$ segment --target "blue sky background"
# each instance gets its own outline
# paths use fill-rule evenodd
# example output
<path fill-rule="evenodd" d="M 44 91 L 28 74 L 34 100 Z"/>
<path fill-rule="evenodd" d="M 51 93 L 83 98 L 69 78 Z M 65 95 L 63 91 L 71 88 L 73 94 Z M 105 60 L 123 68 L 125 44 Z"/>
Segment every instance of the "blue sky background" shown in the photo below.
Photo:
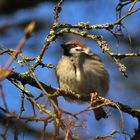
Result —
<path fill-rule="evenodd" d="M 64 41 L 75 38 L 85 41 L 93 51 L 100 55 L 104 63 L 106 68 L 109 72 L 110 76 L 110 89 L 108 93 L 107 98 L 135 107 L 140 108 L 140 89 L 138 86 L 140 82 L 140 76 L 139 72 L 140 68 L 138 64 L 140 64 L 140 58 L 128 59 L 129 63 L 130 70 L 128 69 L 127 73 L 129 77 L 128 79 L 122 76 L 112 58 L 106 54 L 103 54 L 101 49 L 94 42 L 90 40 L 75 36 L 71 34 L 68 34 L 63 37 L 57 39 L 56 42 L 52 42 L 45 54 L 43 58 L 43 63 L 51 63 L 56 65 L 61 56 L 62 51 L 59 45 Z M 60 15 L 59 19 L 60 23 L 66 23 L 75 24 L 78 22 L 87 22 L 91 24 L 112 23 L 116 20 L 116 15 L 115 10 L 118 0 L 99 0 L 84 0 L 74 1 L 64 2 Z M 36 57 L 42 46 L 45 41 L 45 38 L 48 33 L 52 23 L 53 23 L 53 9 L 55 4 L 47 2 L 38 5 L 32 8 L 21 9 L 10 15 L 0 15 L 0 26 L 8 24 L 16 25 L 17 24 L 34 19 L 42 23 L 43 27 L 40 27 L 25 44 L 23 48 L 23 54 L 29 56 Z M 100 30 L 92 31 L 92 33 L 98 34 L 102 34 L 107 41 L 113 51 L 118 52 L 124 52 L 139 51 L 139 47 L 133 47 L 133 39 L 140 35 L 140 12 L 138 12 L 129 17 L 124 20 L 124 24 L 132 38 L 132 45 L 130 45 L 128 41 L 124 43 L 123 41 L 128 38 L 121 38 L 119 44 L 117 41 L 110 33 L 104 30 Z M 120 114 L 117 110 L 110 108 L 109 111 L 110 117 L 106 120 L 96 121 L 92 113 L 84 115 L 87 120 L 87 127 L 80 130 L 80 135 L 84 137 L 88 137 L 93 136 L 109 133 L 113 129 L 121 131 L 120 126 Z M 4 91 L 8 106 L 11 111 L 19 112 L 20 98 L 20 91 L 16 88 L 7 80 L 3 80 L 2 83 Z M 0 34 L 0 45 L 1 45 L 7 48 L 15 48 L 19 41 L 23 35 L 23 28 L 16 26 L 14 28 L 10 28 L 4 32 Z M 36 72 L 39 80 L 45 83 L 54 87 L 58 87 L 58 86 L 54 70 L 52 69 L 47 69 L 37 68 L 35 72 Z M 134 128 L 138 128 L 137 119 L 133 118 L 125 113 L 123 113 L 124 117 L 124 130 L 132 136 L 134 133 Z M 70 111 L 71 112 L 75 112 L 83 109 L 83 108 L 89 104 L 79 105 L 76 103 L 69 103 L 60 96 L 59 101 L 62 108 Z M 31 110 L 32 110 L 30 103 L 26 100 L 25 107 L 26 111 L 24 113 L 25 115 L 32 114 Z M 16 71 L 20 72 L 24 72 L 28 68 L 20 67 L 17 63 L 13 63 L 11 67 L 16 66 Z M 0 64 L 4 65 L 9 57 L 5 56 L 0 56 Z M 31 91 L 34 95 L 38 95 L 41 91 L 37 89 L 27 86 Z M 32 125 L 37 128 L 42 128 L 42 124 L 33 123 Z M 25 135 L 25 140 L 32 139 L 37 139 L 29 135 Z M 132 71 L 132 65 L 134 61 L 137 61 L 135 67 Z M 2 101 L 0 97 L 0 106 L 4 106 L 3 105 Z M 123 13 L 125 13 L 128 8 L 128 6 L 124 9 Z M 9 140 L 13 135 L 9 133 Z M 118 138 L 122 137 L 120 138 L 123 140 L 124 137 L 119 135 Z M 128 33 L 124 30 L 125 37 Z M 52 129 L 52 125 L 50 125 L 48 129 Z M 42 102 L 45 102 L 45 99 L 42 99 Z M 136 44 L 135 46 L 139 46 L 140 44 Z M 127 65 L 126 61 L 122 61 Z M 137 7 L 140 6 L 137 3 Z"/>

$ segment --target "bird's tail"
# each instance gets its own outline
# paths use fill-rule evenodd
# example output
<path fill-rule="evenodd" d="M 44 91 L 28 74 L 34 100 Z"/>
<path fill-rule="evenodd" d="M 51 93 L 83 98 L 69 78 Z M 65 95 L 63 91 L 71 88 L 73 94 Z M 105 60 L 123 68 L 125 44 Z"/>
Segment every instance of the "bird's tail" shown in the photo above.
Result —
<path fill-rule="evenodd" d="M 94 109 L 94 112 L 96 120 L 99 120 L 103 118 L 107 118 L 108 117 L 106 113 L 102 107 L 101 107 Z"/>

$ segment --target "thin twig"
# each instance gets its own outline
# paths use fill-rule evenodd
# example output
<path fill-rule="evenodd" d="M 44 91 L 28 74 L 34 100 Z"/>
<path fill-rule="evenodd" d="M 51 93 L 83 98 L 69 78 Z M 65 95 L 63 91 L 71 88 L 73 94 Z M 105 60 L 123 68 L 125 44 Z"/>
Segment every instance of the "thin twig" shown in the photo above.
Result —
<path fill-rule="evenodd" d="M 125 19 L 127 17 L 140 10 L 140 8 L 137 8 L 137 9 L 130 11 L 129 11 L 123 16 L 113 23 L 113 25 L 117 25 L 117 24 L 121 23 L 121 21 Z"/>
<path fill-rule="evenodd" d="M 4 95 L 2 84 L 0 82 L 0 95 L 2 99 L 2 101 L 6 111 L 8 112 L 9 109 L 8 108 L 7 102 L 5 98 L 5 93 Z"/>
<path fill-rule="evenodd" d="M 4 67 L 4 69 L 8 69 L 12 63 L 13 61 L 16 57 L 20 51 L 26 41 L 30 36 L 30 35 L 34 29 L 35 27 L 35 22 L 31 22 L 25 29 L 25 33 L 23 37 L 20 41 L 16 48 L 14 53 L 13 53 L 11 58 L 9 59 L 7 63 Z"/>
<path fill-rule="evenodd" d="M 113 53 L 112 56 L 117 58 L 122 59 L 128 57 L 139 57 L 140 55 L 140 53 L 125 53 L 123 54 L 119 53 Z"/>
<path fill-rule="evenodd" d="M 45 88 L 46 91 L 51 91 L 47 93 L 50 93 L 50 96 L 54 96 L 56 97 L 61 96 L 65 96 L 75 100 L 77 100 L 88 101 L 86 102 L 90 101 L 90 96 L 85 96 L 75 93 L 68 91 L 67 91 L 60 89 L 56 89 L 46 85 L 46 84 L 43 83 L 39 81 L 41 85 Z M 26 84 L 28 84 L 32 86 L 40 89 L 40 87 L 38 86 L 33 78 L 29 76 L 24 76 L 26 75 L 13 72 L 9 74 L 8 78 L 10 81 L 10 78 L 15 78 L 19 81 L 21 81 L 21 82 L 26 80 Z M 136 109 L 129 107 L 131 106 L 123 105 L 124 104 L 114 102 L 123 112 L 125 112 L 133 116 L 134 117 L 140 118 L 140 109 Z M 19 85 L 18 87 L 16 83 L 14 83 L 18 88 L 25 92 L 25 90 L 28 97 L 32 97 L 31 94 L 26 91 L 25 87 L 22 86 L 24 85 Z M 113 105 L 115 104 L 110 104 L 109 106 L 116 108 L 117 107 Z M 101 97 L 100 100 L 104 102 L 105 98 Z M 113 101 L 110 100 L 110 102 L 113 102 Z M 36 105 L 36 101 L 32 101 L 35 102 Z M 57 95 L 56 93 L 57 91 Z"/>

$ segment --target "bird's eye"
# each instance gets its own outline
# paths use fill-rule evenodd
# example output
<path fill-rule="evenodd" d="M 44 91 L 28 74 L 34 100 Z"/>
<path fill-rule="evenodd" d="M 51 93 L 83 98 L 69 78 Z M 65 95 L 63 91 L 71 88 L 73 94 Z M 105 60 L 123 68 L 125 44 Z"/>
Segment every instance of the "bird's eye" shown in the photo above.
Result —
<path fill-rule="evenodd" d="M 79 48 L 74 49 L 77 51 L 81 51 L 81 49 Z"/>

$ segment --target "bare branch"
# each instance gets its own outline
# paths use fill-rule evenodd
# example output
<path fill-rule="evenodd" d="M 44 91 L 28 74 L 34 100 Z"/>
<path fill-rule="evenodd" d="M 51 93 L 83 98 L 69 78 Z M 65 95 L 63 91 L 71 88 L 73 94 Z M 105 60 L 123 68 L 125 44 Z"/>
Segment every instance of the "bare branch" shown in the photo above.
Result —
<path fill-rule="evenodd" d="M 61 89 L 56 89 L 46 85 L 46 84 L 43 83 L 39 81 L 41 85 L 45 88 L 46 91 L 51 91 L 47 93 L 50 94 L 50 98 L 52 96 L 53 98 L 53 96 L 55 97 L 60 96 L 64 96 L 68 97 L 72 99 L 85 101 L 89 102 L 90 100 L 90 94 L 88 97 L 87 95 L 85 96 L 81 95 L 77 93 L 77 94 L 70 91 L 66 91 Z M 119 107 L 122 111 L 127 113 L 133 116 L 134 117 L 140 118 L 140 109 L 135 109 L 130 107 L 126 105 L 120 104 L 122 103 L 117 103 L 108 99 L 102 98 L 104 97 L 100 97 L 97 99 L 99 99 L 98 101 L 101 105 L 103 102 L 103 105 L 108 105 L 115 108 Z M 29 76 L 24 76 L 26 75 L 13 72 L 8 76 L 8 80 L 10 78 L 15 78 L 20 81 L 21 81 L 21 82 L 26 80 L 26 83 L 24 82 L 26 84 L 30 84 L 30 85 L 40 89 L 40 88 L 33 78 Z M 49 114 L 54 117 L 54 115 L 52 115 L 49 113 L 45 111 L 46 110 L 42 108 L 42 110 L 40 107 L 42 106 L 40 106 L 36 103 L 37 102 L 33 100 L 33 101 L 38 107 L 39 108 L 43 111 L 47 113 L 48 114 Z M 24 88 L 17 87 L 19 88 L 23 91 L 26 92 L 22 89 Z M 30 97 L 29 95 L 31 94 L 28 94 L 29 98 Z"/>
<path fill-rule="evenodd" d="M 117 58 L 122 59 L 128 57 L 139 57 L 140 55 L 140 53 L 125 53 L 123 54 L 119 53 L 116 53 L 112 54 L 112 56 Z"/>
<path fill-rule="evenodd" d="M 63 2 L 63 0 L 59 0 L 59 1 L 55 8 L 54 9 L 54 21 L 53 26 L 54 28 L 58 26 L 58 22 L 59 14 L 61 11 L 61 6 Z"/>
<path fill-rule="evenodd" d="M 31 22 L 25 29 L 25 33 L 23 37 L 20 41 L 18 45 L 17 46 L 17 47 L 15 51 L 12 55 L 12 56 L 8 61 L 4 68 L 4 69 L 8 69 L 13 61 L 16 57 L 20 51 L 26 41 L 30 36 L 35 27 L 35 22 Z"/>
<path fill-rule="evenodd" d="M 82 31 L 69 28 L 65 28 L 63 29 L 58 32 L 57 31 L 57 35 L 61 34 L 61 35 L 65 33 L 71 33 L 87 38 L 91 39 L 96 42 L 103 51 L 104 52 L 108 53 L 111 57 L 113 53 L 110 48 L 106 41 L 105 41 L 101 35 L 94 35 L 89 33 L 85 31 Z M 126 77 L 127 77 L 126 72 L 126 68 L 120 61 L 120 60 L 115 57 L 113 57 L 113 58 L 115 62 L 118 66 L 121 73 Z"/>

